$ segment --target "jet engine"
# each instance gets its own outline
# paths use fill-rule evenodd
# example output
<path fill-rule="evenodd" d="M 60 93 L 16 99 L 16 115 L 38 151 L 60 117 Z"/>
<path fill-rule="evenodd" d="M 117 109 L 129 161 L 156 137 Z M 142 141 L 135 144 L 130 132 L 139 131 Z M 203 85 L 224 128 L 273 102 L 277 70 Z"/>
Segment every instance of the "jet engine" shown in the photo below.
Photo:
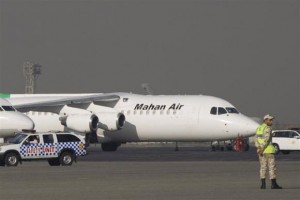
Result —
<path fill-rule="evenodd" d="M 97 114 L 99 117 L 99 122 L 98 127 L 105 130 L 110 131 L 114 131 L 119 130 L 124 127 L 125 121 L 125 115 L 121 113 L 115 112 L 107 112 L 109 113 L 104 112 L 102 113 L 97 113 Z"/>
<path fill-rule="evenodd" d="M 75 115 L 70 115 L 63 117 L 60 118 L 61 124 L 73 130 L 84 133 L 88 133 L 97 131 L 99 119 L 98 118 L 95 114 L 73 114 Z"/>

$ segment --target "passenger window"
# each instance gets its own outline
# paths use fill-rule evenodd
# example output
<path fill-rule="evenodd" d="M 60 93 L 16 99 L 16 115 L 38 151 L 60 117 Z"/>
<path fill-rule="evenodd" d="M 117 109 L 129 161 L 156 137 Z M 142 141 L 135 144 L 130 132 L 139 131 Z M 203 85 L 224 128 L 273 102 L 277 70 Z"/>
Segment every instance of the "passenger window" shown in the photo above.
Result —
<path fill-rule="evenodd" d="M 216 107 L 212 107 L 210 113 L 210 114 L 215 115 L 217 114 L 217 108 Z"/>
<path fill-rule="evenodd" d="M 227 114 L 227 111 L 222 107 L 218 107 L 218 115 Z"/>
<path fill-rule="evenodd" d="M 43 135 L 44 144 L 45 143 L 54 143 L 53 135 L 51 134 L 47 135 Z"/>

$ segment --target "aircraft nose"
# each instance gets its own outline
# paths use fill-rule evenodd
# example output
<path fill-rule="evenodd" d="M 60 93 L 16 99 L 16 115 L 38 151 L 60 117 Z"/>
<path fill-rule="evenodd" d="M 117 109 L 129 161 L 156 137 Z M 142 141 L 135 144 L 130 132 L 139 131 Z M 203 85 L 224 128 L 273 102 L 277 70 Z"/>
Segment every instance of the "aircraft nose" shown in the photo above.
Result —
<path fill-rule="evenodd" d="M 35 126 L 34 121 L 33 123 L 32 119 L 27 116 L 23 114 L 20 114 L 15 118 L 14 123 L 18 130 L 20 130 L 20 131 L 25 129 L 26 130 L 33 130 Z"/>
<path fill-rule="evenodd" d="M 247 133 L 250 137 L 251 136 L 255 135 L 256 131 L 256 129 L 257 129 L 259 125 L 260 124 L 255 121 L 249 118 L 247 122 Z"/>

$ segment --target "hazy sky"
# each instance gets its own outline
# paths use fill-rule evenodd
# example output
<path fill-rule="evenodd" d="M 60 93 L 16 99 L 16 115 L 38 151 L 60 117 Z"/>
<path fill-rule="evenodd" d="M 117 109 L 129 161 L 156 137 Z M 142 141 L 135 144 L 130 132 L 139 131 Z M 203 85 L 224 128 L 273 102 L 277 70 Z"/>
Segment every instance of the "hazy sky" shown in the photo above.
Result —
<path fill-rule="evenodd" d="M 23 76 L 22 66 L 25 61 L 31 61 L 43 65 L 42 74 L 38 80 L 37 93 L 44 93 L 116 92 L 120 91 L 141 93 L 140 83 L 149 82 L 156 94 L 203 94 L 221 97 L 235 105 L 240 111 L 249 116 L 261 116 L 267 113 L 275 115 L 280 123 L 300 123 L 300 35 L 300 1 L 296 0 L 258 0 L 192 0 L 117 0 L 62 0 L 58 1 L 34 0 L 0 0 L 0 92 L 23 93 L 25 81 Z"/>

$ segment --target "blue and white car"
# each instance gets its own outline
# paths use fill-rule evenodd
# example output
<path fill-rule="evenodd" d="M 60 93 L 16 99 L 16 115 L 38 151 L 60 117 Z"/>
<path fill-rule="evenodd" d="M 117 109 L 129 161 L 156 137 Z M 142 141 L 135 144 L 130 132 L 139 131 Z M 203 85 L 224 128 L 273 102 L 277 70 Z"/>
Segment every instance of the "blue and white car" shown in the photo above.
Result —
<path fill-rule="evenodd" d="M 11 139 L 9 143 L 0 144 L 0 165 L 5 166 L 16 166 L 23 161 L 27 160 L 46 159 L 48 160 L 49 165 L 54 166 L 62 165 L 65 166 L 71 165 L 75 161 L 77 157 L 86 155 L 85 139 L 73 133 L 18 133 L 15 137 Z"/>

